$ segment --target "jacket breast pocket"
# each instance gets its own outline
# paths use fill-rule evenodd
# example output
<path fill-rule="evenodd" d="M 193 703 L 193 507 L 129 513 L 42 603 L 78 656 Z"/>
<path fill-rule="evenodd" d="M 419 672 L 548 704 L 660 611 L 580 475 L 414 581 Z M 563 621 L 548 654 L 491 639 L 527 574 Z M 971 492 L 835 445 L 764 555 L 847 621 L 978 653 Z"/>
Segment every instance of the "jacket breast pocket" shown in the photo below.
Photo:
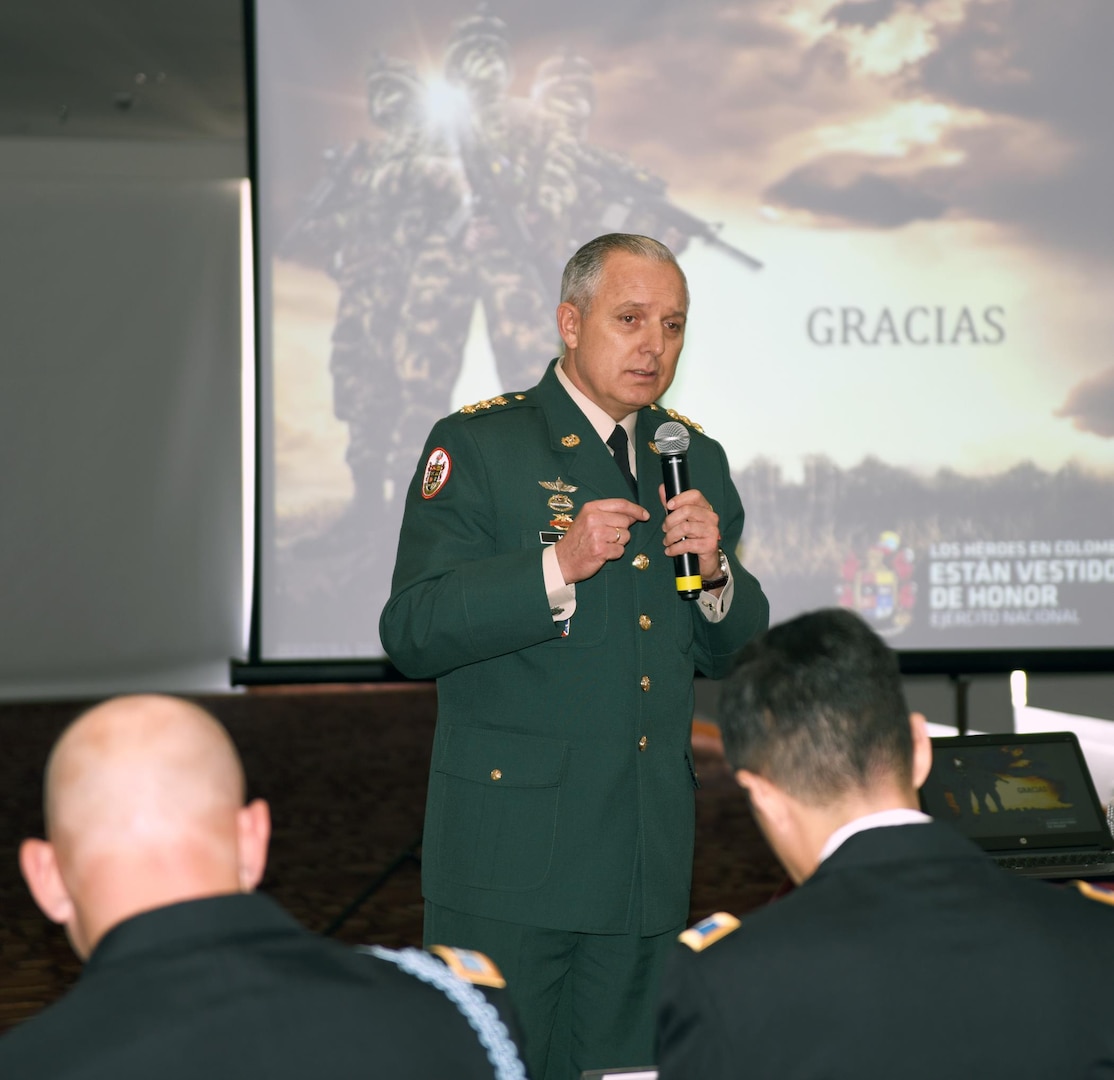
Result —
<path fill-rule="evenodd" d="M 554 845 L 561 784 L 567 753 L 566 741 L 519 733 L 454 725 L 444 742 L 434 772 L 434 782 L 439 788 L 440 815 L 437 854 L 444 879 L 464 886 L 505 891 L 524 891 L 539 887 L 548 876 Z"/>

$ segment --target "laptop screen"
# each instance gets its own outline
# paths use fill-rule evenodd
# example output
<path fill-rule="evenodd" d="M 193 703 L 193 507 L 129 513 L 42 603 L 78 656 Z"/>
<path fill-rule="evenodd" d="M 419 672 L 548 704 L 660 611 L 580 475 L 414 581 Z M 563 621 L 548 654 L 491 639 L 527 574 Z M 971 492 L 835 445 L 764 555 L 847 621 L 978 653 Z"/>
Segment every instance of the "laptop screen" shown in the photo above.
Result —
<path fill-rule="evenodd" d="M 920 795 L 923 809 L 937 820 L 949 822 L 989 851 L 1036 850 L 1059 847 L 1109 847 L 1109 833 L 1087 768 L 1073 732 L 1031 734 L 977 735 L 933 738 L 933 767 Z"/>

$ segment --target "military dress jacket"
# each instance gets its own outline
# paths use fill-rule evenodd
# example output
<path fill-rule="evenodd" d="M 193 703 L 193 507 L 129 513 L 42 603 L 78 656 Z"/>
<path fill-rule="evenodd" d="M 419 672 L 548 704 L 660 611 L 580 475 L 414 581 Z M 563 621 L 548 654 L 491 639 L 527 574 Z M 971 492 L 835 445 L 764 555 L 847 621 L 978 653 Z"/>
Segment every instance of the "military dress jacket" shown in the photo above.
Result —
<path fill-rule="evenodd" d="M 850 836 L 799 889 L 742 918 L 740 927 L 697 953 L 679 943 L 667 966 L 658 1021 L 658 1060 L 661 1080 L 937 1080 L 941 1077 L 1017 1080 L 1096 1077 L 1114 1075 L 1114 908 L 1082 897 L 1075 889 L 1012 876 L 947 824 L 929 823 L 875 828 Z"/>
<path fill-rule="evenodd" d="M 541 554 L 587 501 L 631 495 L 610 452 L 556 378 L 552 365 L 538 387 L 463 410 L 435 424 L 407 497 L 390 598 L 380 620 L 381 639 L 391 660 L 408 676 L 438 681 L 438 709 L 422 855 L 424 896 L 463 913 L 554 929 L 601 933 L 661 933 L 687 919 L 694 827 L 694 773 L 691 749 L 694 669 L 716 678 L 726 674 L 739 647 L 768 624 L 768 604 L 757 582 L 737 561 L 744 513 L 720 445 L 694 429 L 688 459 L 691 482 L 716 508 L 734 580 L 734 599 L 724 620 L 710 624 L 694 603 L 677 597 L 673 560 L 664 555 L 659 460 L 651 446 L 655 431 L 670 416 L 655 404 L 639 411 L 636 439 L 640 500 L 651 518 L 634 524 L 623 556 L 576 586 L 575 611 L 566 624 L 554 620 L 545 589 Z M 641 926 L 628 926 L 634 889 L 640 890 Z"/>
<path fill-rule="evenodd" d="M 477 1031 L 495 1014 L 491 1002 L 479 999 L 480 1021 L 476 1025 L 443 990 L 389 962 L 310 933 L 267 897 L 256 894 L 220 896 L 174 904 L 132 917 L 110 930 L 96 947 L 75 986 L 64 997 L 0 1037 L 0 1076 L 8 1080 L 304 1080 L 308 1077 L 350 1080 L 452 1077 L 492 1080 L 497 1071 Z M 443 967 L 427 954 L 411 950 L 432 967 Z M 518 1060 L 512 1044 L 503 1055 Z M 523 1076 L 522 1070 L 506 1069 L 503 1074 Z"/>

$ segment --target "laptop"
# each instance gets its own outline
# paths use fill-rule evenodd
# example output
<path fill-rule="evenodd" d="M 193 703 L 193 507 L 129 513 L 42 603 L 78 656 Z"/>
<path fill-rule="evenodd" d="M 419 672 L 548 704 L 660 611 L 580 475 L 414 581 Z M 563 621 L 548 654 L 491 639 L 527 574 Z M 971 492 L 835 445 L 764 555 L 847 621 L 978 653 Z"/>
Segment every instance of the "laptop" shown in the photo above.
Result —
<path fill-rule="evenodd" d="M 933 766 L 920 794 L 922 809 L 937 820 L 950 823 L 983 849 L 1000 865 L 1020 875 L 1053 879 L 1114 876 L 1114 842 L 1076 735 L 1072 731 L 1048 733 L 986 734 L 932 738 Z"/>

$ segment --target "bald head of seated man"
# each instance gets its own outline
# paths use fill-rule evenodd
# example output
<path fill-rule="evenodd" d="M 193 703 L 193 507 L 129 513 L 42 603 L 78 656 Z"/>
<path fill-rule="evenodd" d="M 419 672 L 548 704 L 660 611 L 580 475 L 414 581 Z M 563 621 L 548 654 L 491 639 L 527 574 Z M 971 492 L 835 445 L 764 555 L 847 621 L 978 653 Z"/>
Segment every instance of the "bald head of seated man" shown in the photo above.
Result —
<path fill-rule="evenodd" d="M 20 866 L 34 899 L 47 917 L 64 926 L 75 951 L 85 960 L 108 930 L 133 915 L 180 901 L 254 890 L 264 873 L 270 829 L 269 808 L 261 798 L 244 805 L 245 781 L 239 757 L 225 729 L 203 709 L 184 701 L 160 696 L 133 696 L 109 701 L 84 714 L 64 732 L 50 755 L 45 776 L 44 811 L 48 839 L 26 839 L 20 848 Z"/>
<path fill-rule="evenodd" d="M 254 891 L 264 873 L 270 829 L 269 806 L 260 799 L 245 803 L 245 781 L 238 753 L 221 723 L 195 704 L 171 697 L 151 695 L 113 699 L 84 713 L 61 735 L 46 764 L 44 801 L 46 838 L 26 839 L 20 848 L 20 866 L 36 902 L 50 919 L 63 926 L 76 952 L 87 962 L 71 992 L 0 1039 L 0 1077 L 89 1077 L 236 1080 L 385 1075 L 404 1077 L 524 1078 L 515 1043 L 496 1006 L 502 976 L 485 956 L 443 947 L 437 957 L 418 949 L 353 949 L 307 931 L 270 899 Z"/>

